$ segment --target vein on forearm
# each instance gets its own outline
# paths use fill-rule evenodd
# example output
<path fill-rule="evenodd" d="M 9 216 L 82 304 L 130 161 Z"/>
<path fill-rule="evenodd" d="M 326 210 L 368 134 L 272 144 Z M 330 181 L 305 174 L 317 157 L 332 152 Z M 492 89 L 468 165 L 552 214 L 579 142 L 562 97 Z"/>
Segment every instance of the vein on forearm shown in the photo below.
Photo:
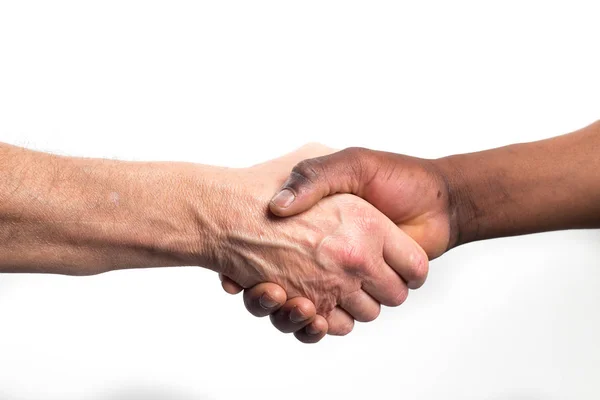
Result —
<path fill-rule="evenodd" d="M 70 158 L 35 152 L 6 145 L 0 147 L 0 245 L 0 271 L 19 272 L 50 272 L 74 274 L 98 273 L 117 268 L 129 268 L 150 266 L 189 265 L 190 259 L 183 260 L 185 252 L 194 252 L 197 230 L 187 218 L 186 199 L 178 196 L 179 186 L 177 169 L 166 163 L 130 163 L 108 160 Z"/>

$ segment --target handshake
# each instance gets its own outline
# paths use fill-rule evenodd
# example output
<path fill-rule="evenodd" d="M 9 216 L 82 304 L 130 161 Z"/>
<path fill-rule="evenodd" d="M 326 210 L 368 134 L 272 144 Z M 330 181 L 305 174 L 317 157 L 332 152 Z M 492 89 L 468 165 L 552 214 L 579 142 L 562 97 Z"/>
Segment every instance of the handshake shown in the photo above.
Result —
<path fill-rule="evenodd" d="M 235 185 L 223 216 L 230 223 L 220 232 L 218 268 L 224 289 L 233 294 L 246 288 L 244 299 L 247 309 L 256 316 L 270 315 L 274 325 L 283 332 L 293 332 L 301 342 L 318 342 L 325 334 L 344 335 L 351 331 L 355 320 L 365 322 L 374 320 L 379 314 L 381 305 L 398 306 L 407 298 L 409 289 L 418 289 L 428 276 L 428 259 L 437 257 L 457 243 L 456 215 L 448 188 L 448 164 L 354 147 L 335 153 L 322 145 L 309 145 L 285 157 L 238 172 Z"/>
<path fill-rule="evenodd" d="M 404 302 L 410 289 L 417 289 L 423 284 L 427 275 L 429 259 L 437 257 L 456 244 L 455 219 L 448 187 L 447 166 L 427 160 L 358 148 L 353 148 L 330 154 L 331 150 L 321 145 L 309 145 L 289 155 L 236 173 L 235 185 L 221 213 L 229 222 L 220 232 L 217 267 L 225 290 L 230 293 L 237 293 L 246 287 L 244 298 L 247 309 L 256 316 L 270 315 L 274 325 L 283 332 L 294 332 L 296 337 L 303 342 L 318 342 L 325 334 L 344 335 L 351 331 L 355 320 L 368 323 L 378 317 L 381 305 L 398 306 Z"/>
<path fill-rule="evenodd" d="M 406 300 L 409 290 L 422 286 L 428 274 L 428 262 L 456 246 L 477 240 L 555 230 L 600 227 L 600 121 L 570 134 L 540 141 L 430 160 L 358 148 L 335 152 L 321 145 L 309 145 L 279 159 L 244 169 L 221 168 L 188 163 L 150 162 L 142 163 L 57 156 L 0 144 L 0 235 L 0 272 L 39 272 L 75 275 L 87 275 L 125 268 L 180 266 L 203 266 L 219 272 L 224 290 L 235 294 L 245 289 L 244 298 L 247 309 L 256 316 L 269 316 L 279 330 L 292 333 L 303 342 L 317 342 L 327 333 L 341 336 L 351 331 L 354 321 L 372 321 L 378 316 L 381 305 L 398 306 Z"/>

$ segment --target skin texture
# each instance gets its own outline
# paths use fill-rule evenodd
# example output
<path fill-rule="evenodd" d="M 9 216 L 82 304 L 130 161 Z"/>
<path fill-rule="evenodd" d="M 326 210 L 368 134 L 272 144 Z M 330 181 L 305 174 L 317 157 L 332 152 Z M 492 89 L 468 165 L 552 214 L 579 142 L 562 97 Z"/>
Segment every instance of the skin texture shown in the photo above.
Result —
<path fill-rule="evenodd" d="M 278 314 L 273 316 L 273 320 L 290 321 L 283 314 L 294 316 L 298 313 L 306 317 L 302 322 L 313 320 L 315 311 L 328 319 L 330 333 L 345 334 L 352 329 L 354 319 L 371 322 L 379 313 L 379 303 L 395 307 L 405 300 L 408 291 L 405 281 L 421 283 L 426 276 L 428 265 L 426 254 L 415 242 L 367 202 L 354 196 L 334 196 L 291 221 L 273 216 L 268 211 L 267 206 L 272 193 L 280 186 L 291 166 L 299 160 L 296 155 L 250 168 L 241 177 L 242 182 L 254 182 L 249 192 L 229 213 L 229 220 L 237 221 L 235 227 L 225 228 L 230 234 L 222 243 L 223 248 L 218 254 L 226 254 L 229 260 L 233 260 L 232 271 L 226 269 L 222 272 L 242 287 L 248 287 L 267 280 L 258 272 L 267 269 L 275 279 L 269 282 L 287 281 L 287 297 L 294 298 L 308 293 L 310 298 L 315 298 L 317 292 L 327 293 L 312 305 L 302 300 L 294 300 Z M 269 259 L 254 258 L 258 253 L 256 246 L 270 247 Z M 276 167 L 285 171 L 280 182 L 274 182 L 272 177 Z M 282 322 L 279 326 L 280 330 L 288 332 L 293 328 Z M 259 307 L 252 314 L 261 315 L 265 307 Z M 288 271 L 295 271 L 299 279 L 293 280 Z M 323 324 L 312 327 L 321 334 Z M 256 227 L 270 227 L 256 233 Z M 241 261 L 239 266 L 234 262 L 238 256 Z M 299 238 L 306 238 L 306 242 L 299 242 Z M 255 263 L 261 266 L 254 270 Z M 255 302 L 260 306 L 260 298 Z M 318 254 L 313 253 L 318 247 Z"/>
<path fill-rule="evenodd" d="M 422 245 L 430 258 L 434 258 L 446 251 L 450 244 L 450 214 L 449 193 L 445 178 L 433 161 L 397 154 L 358 148 L 350 148 L 333 154 L 302 161 L 294 167 L 289 178 L 283 186 L 282 194 L 275 195 L 270 204 L 270 209 L 276 215 L 283 217 L 297 214 L 310 208 L 322 198 L 338 193 L 352 193 L 366 200 L 381 211 L 404 231 L 410 235 Z M 289 207 L 280 207 L 282 197 L 284 202 L 292 196 L 296 199 Z"/>
<path fill-rule="evenodd" d="M 273 213 L 282 217 L 303 212 L 319 202 L 324 197 L 338 193 L 352 193 L 362 197 L 382 212 L 398 227 L 413 238 L 423 249 L 429 258 L 434 258 L 440 255 L 450 246 L 451 218 L 448 187 L 444 178 L 432 161 L 392 153 L 380 152 L 359 148 L 351 148 L 333 154 L 305 160 L 295 165 L 290 176 L 282 188 L 295 194 L 296 199 L 290 208 L 280 209 L 274 203 L 277 199 L 271 201 L 270 208 Z M 278 329 L 285 332 L 293 330 L 301 341 L 306 337 L 306 330 L 302 324 L 295 324 L 280 313 L 279 308 L 284 304 L 283 311 L 290 307 L 281 300 L 269 310 L 273 314 L 272 323 Z M 249 311 L 256 316 L 259 311 L 264 312 L 258 300 L 262 296 L 272 297 L 271 293 L 280 289 L 275 285 L 264 283 L 244 295 L 251 299 L 245 302 Z M 224 277 L 223 286 L 226 291 L 233 294 L 243 289 Z M 407 279 L 408 288 L 416 289 L 424 283 L 426 272 L 416 280 Z M 308 300 L 295 298 L 295 302 L 302 301 L 306 310 L 312 310 Z M 330 329 L 329 334 L 338 334 Z M 308 318 L 315 318 L 311 312 Z"/>
<path fill-rule="evenodd" d="M 431 161 L 401 155 L 358 148 L 351 148 L 333 154 L 305 160 L 295 165 L 289 178 L 282 188 L 290 190 L 296 195 L 296 200 L 290 208 L 276 214 L 283 217 L 307 210 L 324 197 L 332 194 L 349 192 L 362 197 L 381 211 L 398 227 L 416 240 L 430 258 L 434 258 L 442 254 L 449 246 L 451 221 L 448 189 L 444 177 Z M 272 323 L 278 329 L 284 332 L 294 331 L 301 342 L 306 336 L 306 329 L 303 324 L 296 324 L 284 315 L 289 306 L 283 300 L 268 310 L 272 313 Z M 261 296 L 273 297 L 270 292 L 280 290 L 277 285 L 263 284 L 244 296 L 252 300 L 244 302 L 249 310 L 254 316 L 265 311 L 258 300 Z M 223 286 L 228 293 L 237 294 L 242 288 L 226 278 L 222 278 Z M 405 278 L 409 288 L 416 289 L 424 283 L 426 271 L 417 279 Z M 309 300 L 297 298 L 293 300 L 302 303 L 309 319 L 315 318 Z M 336 329 L 330 329 L 329 334 L 340 334 Z M 271 211 L 277 210 L 272 201 L 270 205 Z M 277 310 L 285 304 L 281 312 Z"/>
<path fill-rule="evenodd" d="M 356 148 L 303 161 L 295 166 L 286 182 L 270 202 L 270 209 L 275 215 L 286 217 L 304 212 L 325 197 L 337 193 L 350 193 L 360 196 L 375 206 L 421 245 L 431 259 L 437 257 L 453 247 L 478 240 L 556 230 L 590 228 L 600 228 L 600 124 L 596 123 L 569 134 L 536 142 L 517 144 L 476 153 L 457 155 L 434 160 L 425 160 L 402 155 Z M 247 293 L 247 304 L 255 306 L 256 287 Z M 261 295 L 281 288 L 263 285 Z M 286 303 L 280 303 L 271 309 L 276 315 L 278 306 Z M 273 321 L 277 328 L 280 318 Z M 232 291 L 240 288 L 228 287 Z"/>
<path fill-rule="evenodd" d="M 277 218 L 268 211 L 269 198 L 285 180 L 288 170 L 303 158 L 326 153 L 327 149 L 317 146 L 309 147 L 277 160 L 246 169 L 226 169 L 187 163 L 142 163 L 63 157 L 28 150 L 8 145 L 0 145 L 0 272 L 37 272 L 76 275 L 89 275 L 125 268 L 201 265 L 227 276 L 240 287 L 249 288 L 265 281 L 280 285 L 282 291 L 258 300 L 258 305 L 290 298 L 274 319 L 281 318 L 307 327 L 296 336 L 317 342 L 325 330 L 340 334 L 349 333 L 355 320 L 369 321 L 377 317 L 380 303 L 396 307 L 403 302 L 408 292 L 406 283 L 423 281 L 427 271 L 427 257 L 419 246 L 379 211 L 363 199 L 345 194 L 329 197 L 305 213 L 289 218 Z M 281 330 L 292 331 L 298 326 L 280 322 Z M 251 295 L 257 293 L 255 288 L 248 292 L 245 304 L 254 305 Z"/>

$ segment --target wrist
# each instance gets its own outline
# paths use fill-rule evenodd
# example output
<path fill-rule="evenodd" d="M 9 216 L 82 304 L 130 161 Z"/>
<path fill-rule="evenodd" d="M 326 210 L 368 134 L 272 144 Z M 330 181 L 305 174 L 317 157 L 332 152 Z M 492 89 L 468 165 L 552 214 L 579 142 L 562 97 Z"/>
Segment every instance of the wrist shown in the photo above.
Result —
<path fill-rule="evenodd" d="M 470 174 L 474 167 L 469 165 L 468 155 L 462 154 L 440 158 L 432 161 L 437 168 L 446 186 L 448 194 L 448 210 L 450 226 L 450 237 L 448 250 L 463 244 L 478 240 L 479 227 L 478 227 L 477 208 L 474 201 L 473 192 L 473 188 L 471 180 L 473 178 Z"/>
<path fill-rule="evenodd" d="M 151 267 L 188 266 L 202 265 L 209 251 L 209 238 L 212 231 L 211 226 L 196 217 L 195 210 L 198 204 L 206 204 L 206 208 L 210 208 L 209 199 L 206 195 L 209 182 L 206 178 L 207 174 L 196 176 L 193 164 L 166 162 L 152 162 L 148 163 L 120 163 L 119 169 L 121 176 L 108 182 L 113 188 L 115 206 L 103 219 L 111 219 L 118 220 L 106 241 L 106 249 L 122 249 L 123 253 L 131 255 L 119 260 L 112 269 Z"/>
<path fill-rule="evenodd" d="M 120 210 L 111 213 L 110 219 L 119 219 L 119 223 L 106 240 L 108 248 L 121 248 L 134 255 L 114 265 L 114 269 L 143 267 L 202 266 L 220 272 L 217 260 L 218 250 L 228 213 L 226 209 L 229 188 L 233 186 L 227 169 L 186 163 L 160 162 L 134 163 L 122 166 L 121 171 L 125 171 L 122 185 L 124 189 L 118 201 Z"/>
<path fill-rule="evenodd" d="M 175 184 L 171 191 L 177 198 L 181 227 L 179 235 L 181 244 L 174 246 L 167 242 L 158 245 L 174 257 L 183 261 L 182 265 L 201 266 L 220 273 L 226 273 L 228 263 L 224 256 L 223 245 L 236 217 L 236 208 L 232 206 L 239 203 L 235 200 L 240 198 L 242 187 L 238 174 L 242 170 L 193 164 L 181 164 L 179 170 L 174 174 L 178 177 L 173 180 Z"/>

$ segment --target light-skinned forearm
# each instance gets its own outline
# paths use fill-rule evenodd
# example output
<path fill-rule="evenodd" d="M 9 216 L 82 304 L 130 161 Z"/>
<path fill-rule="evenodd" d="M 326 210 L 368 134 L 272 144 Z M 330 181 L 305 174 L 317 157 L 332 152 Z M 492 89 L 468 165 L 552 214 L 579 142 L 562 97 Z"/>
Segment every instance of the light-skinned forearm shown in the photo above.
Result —
<path fill-rule="evenodd" d="M 447 178 L 450 191 L 451 207 L 454 211 L 457 233 L 457 244 L 492 238 L 555 230 L 586 228 L 600 228 L 600 123 L 597 122 L 574 133 L 536 142 L 519 144 L 475 153 L 451 156 L 435 161 Z"/>
<path fill-rule="evenodd" d="M 214 268 L 213 258 L 214 244 L 219 234 L 219 203 L 227 186 L 220 179 L 225 169 L 192 164 L 133 162 L 63 157 L 0 144 L 0 272 L 38 272 L 80 275 L 94 274 L 115 269 L 184 265 L 201 265 Z"/>

